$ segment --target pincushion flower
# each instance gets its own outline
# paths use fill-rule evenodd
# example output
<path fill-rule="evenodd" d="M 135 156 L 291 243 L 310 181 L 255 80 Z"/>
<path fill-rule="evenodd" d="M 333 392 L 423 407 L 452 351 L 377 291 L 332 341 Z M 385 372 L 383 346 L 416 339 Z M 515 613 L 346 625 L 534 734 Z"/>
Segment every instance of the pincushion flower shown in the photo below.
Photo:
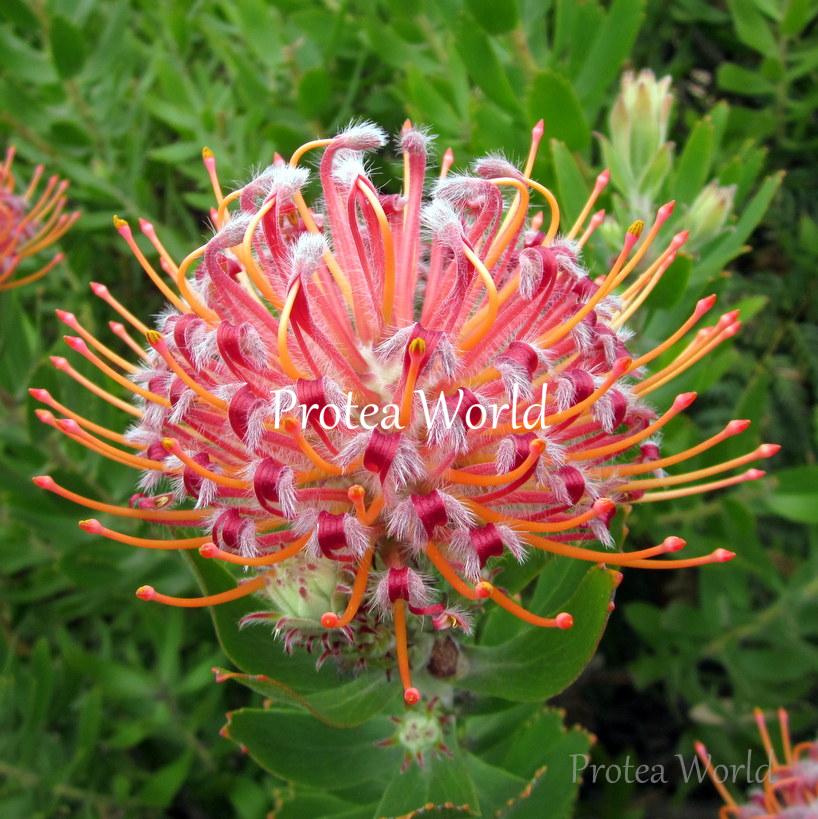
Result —
<path fill-rule="evenodd" d="M 772 444 L 709 468 L 668 476 L 663 472 L 743 431 L 750 422 L 738 420 L 687 451 L 663 456 L 658 440 L 663 427 L 697 398 L 683 392 L 667 407 L 653 409 L 649 396 L 734 335 L 740 324 L 734 311 L 698 332 L 672 361 L 650 374 L 648 365 L 688 335 L 715 303 L 706 297 L 662 343 L 638 356 L 629 353 L 626 324 L 670 264 L 687 236 L 678 233 L 637 273 L 674 205 L 662 206 L 645 235 L 641 222 L 632 224 L 609 271 L 593 278 L 582 264 L 582 248 L 603 217 L 590 214 L 609 177 L 601 172 L 577 221 L 561 230 L 559 205 L 550 191 L 530 176 L 544 126 L 538 122 L 523 170 L 496 155 L 475 162 L 473 174 L 451 174 L 452 154 L 446 151 L 435 179 L 427 178 L 431 137 L 407 122 L 396 140 L 404 162 L 402 193 L 380 193 L 369 177 L 363 155 L 387 142 L 381 128 L 365 123 L 300 147 L 286 163 L 280 158 L 241 189 L 223 196 L 212 152 L 203 153 L 217 201 L 211 215 L 216 234 L 177 264 L 146 220 L 139 224 L 159 259 L 160 272 L 139 246 L 128 223 L 116 217 L 115 226 L 169 304 L 152 330 L 98 282 L 90 288 L 122 318 L 110 327 L 138 358 L 132 364 L 62 311 L 70 349 L 99 369 L 105 387 L 80 375 L 65 357 L 51 359 L 56 368 L 126 414 L 133 423 L 124 434 L 98 425 L 38 388 L 31 394 L 49 407 L 38 416 L 76 442 L 141 472 L 140 490 L 126 507 L 99 503 L 40 475 L 35 483 L 99 512 L 174 527 L 198 527 L 199 535 L 158 539 L 129 535 L 91 518 L 79 524 L 88 532 L 138 547 L 189 550 L 252 570 L 230 591 L 198 598 L 177 598 L 144 585 L 136 596 L 171 606 L 211 606 L 253 594 L 264 606 L 244 621 L 273 623 L 289 651 L 302 644 L 349 667 L 377 660 L 397 669 L 407 704 L 418 702 L 410 665 L 413 640 L 421 628 L 469 630 L 474 614 L 488 599 L 536 628 L 570 629 L 571 612 L 532 613 L 493 583 L 499 557 L 523 561 L 532 550 L 613 566 L 661 570 L 728 561 L 734 554 L 724 549 L 685 561 L 660 559 L 686 545 L 676 536 L 639 551 L 616 551 L 608 527 L 618 502 L 652 503 L 737 484 L 763 475 L 757 469 L 722 478 L 724 472 L 775 452 Z M 305 156 L 322 149 L 317 175 L 322 197 L 307 204 Z M 132 404 L 107 389 L 114 385 L 133 394 Z"/>
<path fill-rule="evenodd" d="M 10 146 L 6 152 L 5 159 L 0 168 L 0 291 L 13 289 L 41 279 L 63 259 L 62 253 L 56 253 L 46 264 L 30 273 L 20 275 L 20 264 L 58 241 L 70 228 L 79 217 L 79 212 L 64 213 L 67 200 L 65 194 L 69 183 L 53 175 L 48 179 L 38 196 L 38 189 L 45 170 L 43 165 L 37 165 L 25 190 L 18 191 L 13 169 L 15 149 Z"/>
<path fill-rule="evenodd" d="M 743 805 L 736 801 L 725 784 L 724 777 L 714 765 L 706 747 L 698 741 L 695 746 L 696 752 L 703 763 L 711 780 L 725 803 L 719 812 L 720 819 L 814 819 L 818 814 L 818 742 L 808 741 L 793 745 L 791 740 L 788 715 L 785 709 L 779 709 L 778 716 L 782 755 L 778 754 L 773 744 L 764 714 L 759 708 L 754 713 L 759 732 L 767 758 L 767 766 L 761 787 L 751 790 L 748 799 Z"/>

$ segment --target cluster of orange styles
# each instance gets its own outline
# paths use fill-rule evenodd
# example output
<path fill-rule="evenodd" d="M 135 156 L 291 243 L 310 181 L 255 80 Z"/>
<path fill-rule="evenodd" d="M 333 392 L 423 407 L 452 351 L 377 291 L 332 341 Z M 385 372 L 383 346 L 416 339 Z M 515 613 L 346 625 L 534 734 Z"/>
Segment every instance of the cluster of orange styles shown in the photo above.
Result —
<path fill-rule="evenodd" d="M 754 714 L 767 759 L 760 787 L 753 789 L 744 805 L 737 802 L 725 784 L 727 768 L 720 772 L 718 765 L 714 765 L 705 746 L 698 741 L 695 746 L 696 753 L 704 764 L 708 775 L 725 803 L 719 812 L 720 819 L 814 819 L 818 814 L 818 741 L 806 741 L 793 745 L 791 738 L 788 712 L 779 708 L 778 719 L 782 755 L 775 750 L 763 711 L 756 709 Z"/>
<path fill-rule="evenodd" d="M 215 196 L 213 236 L 182 259 L 172 259 L 150 221 L 138 222 L 147 244 L 139 245 L 128 222 L 115 216 L 114 225 L 168 305 L 151 329 L 99 282 L 90 287 L 118 316 L 109 327 L 122 346 L 119 353 L 62 310 L 70 350 L 100 371 L 99 383 L 84 376 L 64 357 L 51 358 L 55 368 L 122 412 L 131 425 L 123 432 L 103 427 L 37 388 L 38 418 L 79 444 L 140 472 L 139 491 L 122 507 L 79 495 L 47 475 L 34 478 L 36 485 L 105 515 L 200 531 L 193 535 L 152 538 L 130 535 L 92 518 L 79 523 L 84 530 L 137 548 L 187 550 L 246 569 L 230 591 L 194 598 L 173 597 L 146 585 L 137 590 L 138 598 L 176 607 L 213 606 L 255 594 L 263 606 L 243 622 L 272 624 L 287 648 L 320 648 L 319 662 L 363 663 L 377 656 L 399 674 L 407 705 L 421 698 L 412 681 L 412 654 L 422 628 L 470 630 L 473 616 L 488 599 L 536 628 L 571 629 L 571 612 L 533 613 L 494 583 L 501 558 L 523 561 L 534 550 L 606 566 L 666 570 L 728 561 L 735 555 L 724 548 L 690 559 L 665 559 L 687 545 L 675 536 L 638 551 L 618 551 L 608 528 L 619 504 L 637 505 L 676 499 L 760 478 L 759 469 L 724 475 L 778 451 L 771 443 L 711 467 L 669 475 L 665 472 L 745 431 L 750 421 L 732 420 L 720 432 L 679 453 L 661 454 L 660 431 L 697 399 L 695 393 L 680 393 L 668 406 L 652 407 L 651 394 L 687 371 L 739 331 L 736 311 L 696 330 L 717 299 L 708 296 L 657 346 L 632 356 L 627 322 L 646 300 L 687 240 L 686 232 L 660 239 L 674 203 L 660 207 L 651 225 L 631 224 L 608 271 L 591 275 L 582 262 L 583 248 L 605 217 L 593 209 L 610 176 L 601 172 L 577 220 L 563 226 L 554 194 L 531 176 L 544 125 L 537 123 L 523 168 L 496 154 L 477 160 L 469 173 L 454 173 L 450 149 L 430 175 L 431 136 L 407 122 L 395 140 L 404 167 L 400 193 L 382 193 L 372 182 L 364 155 L 387 144 L 385 132 L 371 123 L 354 124 L 333 138 L 308 141 L 286 161 L 279 156 L 244 187 L 224 195 L 211 151 L 202 154 Z M 651 371 L 651 365 L 672 348 L 674 357 Z M 508 418 L 512 404 L 531 424 Z M 320 150 L 311 172 L 304 161 Z M 321 188 L 310 205 L 305 192 Z"/>
<path fill-rule="evenodd" d="M 63 253 L 56 253 L 46 264 L 32 272 L 20 276 L 20 265 L 27 259 L 42 251 L 59 240 L 79 218 L 79 211 L 66 212 L 68 182 L 53 175 L 46 181 L 41 192 L 37 193 L 44 173 L 44 165 L 37 165 L 28 184 L 24 191 L 18 191 L 13 169 L 15 149 L 10 146 L 0 167 L 0 291 L 10 290 L 35 282 L 43 277 L 62 261 Z"/>

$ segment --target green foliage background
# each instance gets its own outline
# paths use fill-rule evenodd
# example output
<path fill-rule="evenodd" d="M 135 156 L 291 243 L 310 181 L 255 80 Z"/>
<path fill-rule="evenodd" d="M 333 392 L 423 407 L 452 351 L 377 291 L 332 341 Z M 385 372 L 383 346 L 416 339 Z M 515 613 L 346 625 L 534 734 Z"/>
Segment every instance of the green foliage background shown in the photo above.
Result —
<path fill-rule="evenodd" d="M 600 651 L 579 682 L 559 699 L 569 718 L 597 734 L 596 762 L 631 754 L 648 763 L 667 762 L 702 736 L 721 761 L 740 760 L 753 742 L 750 706 L 789 706 L 797 734 L 815 733 L 818 656 L 818 293 L 814 272 L 818 257 L 818 81 L 818 9 L 812 0 L 625 0 L 397 1 L 385 0 L 170 0 L 161 4 L 138 0 L 5 0 L 0 6 L 0 133 L 17 146 L 23 165 L 40 161 L 72 182 L 71 197 L 85 215 L 63 243 L 69 262 L 33 288 L 0 296 L 0 591 L 0 816 L 265 816 L 356 816 L 358 802 L 379 803 L 371 783 L 354 792 L 293 791 L 291 763 L 308 731 L 300 714 L 283 708 L 275 726 L 293 752 L 269 763 L 282 777 L 268 775 L 217 734 L 228 710 L 259 706 L 264 695 L 230 683 L 215 685 L 210 668 L 227 664 L 206 615 L 137 605 L 132 589 L 146 581 L 175 593 L 191 591 L 192 575 L 177 557 L 141 553 L 88 539 L 76 526 L 77 510 L 35 490 L 28 477 L 47 471 L 84 493 L 116 500 L 130 495 L 130 475 L 57 438 L 35 421 L 25 387 L 35 382 L 76 406 L 82 395 L 55 379 L 46 357 L 64 350 L 53 311 L 58 305 L 98 328 L 107 320 L 86 287 L 100 279 L 145 314 L 161 305 L 110 225 L 111 213 L 151 218 L 176 256 L 203 234 L 209 202 L 198 153 L 205 143 L 216 151 L 223 180 L 239 183 L 273 156 L 363 115 L 396 132 L 406 115 L 433 128 L 441 149 L 452 144 L 459 165 L 490 149 L 523 156 L 533 121 L 546 117 L 546 141 L 536 172 L 575 214 L 602 159 L 595 131 L 604 131 L 621 69 L 648 67 L 673 76 L 678 100 L 670 136 L 677 144 L 676 161 L 654 200 L 679 199 L 679 226 L 698 186 L 711 179 L 737 185 L 736 218 L 651 300 L 640 331 L 648 341 L 679 321 L 703 293 L 719 292 L 721 306 L 742 306 L 746 327 L 732 348 L 721 350 L 677 388 L 701 390 L 695 413 L 668 433 L 669 449 L 681 448 L 736 416 L 756 419 L 750 439 L 782 441 L 773 479 L 709 498 L 642 510 L 631 522 L 634 543 L 674 531 L 702 552 L 724 545 L 740 554 L 728 569 L 658 577 L 629 572 Z M 503 740 L 489 718 L 471 720 L 455 770 L 494 793 L 484 765 L 525 782 L 588 740 L 561 733 L 555 713 L 535 705 L 506 709 Z M 667 787 L 585 786 L 575 813 L 599 817 L 698 816 L 715 804 L 709 791 L 673 783 Z M 234 717 L 233 734 L 252 748 L 257 719 Z M 543 804 L 562 817 L 573 810 L 537 787 Z M 377 730 L 368 723 L 360 740 L 368 753 Z M 528 815 L 521 801 L 507 815 Z"/>

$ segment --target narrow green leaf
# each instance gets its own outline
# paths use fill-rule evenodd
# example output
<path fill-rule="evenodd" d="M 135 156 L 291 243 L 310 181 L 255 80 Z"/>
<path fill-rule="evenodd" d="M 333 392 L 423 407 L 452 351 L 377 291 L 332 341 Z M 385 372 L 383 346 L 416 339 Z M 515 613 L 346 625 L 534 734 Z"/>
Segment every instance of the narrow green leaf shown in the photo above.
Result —
<path fill-rule="evenodd" d="M 229 738 L 247 747 L 249 754 L 265 769 L 288 780 L 313 787 L 335 789 L 375 780 L 384 780 L 400 765 L 401 753 L 397 748 L 382 748 L 375 743 L 387 739 L 394 733 L 394 724 L 385 718 L 379 718 L 352 729 L 340 729 L 326 726 L 308 715 L 276 709 L 243 709 L 231 713 L 228 728 Z"/>
<path fill-rule="evenodd" d="M 586 149 L 590 143 L 590 129 L 575 92 L 568 80 L 550 69 L 539 73 L 534 79 L 528 95 L 528 108 L 530 120 L 535 121 L 541 118 L 545 119 L 546 134 L 564 142 L 571 149 L 580 151 Z"/>
<path fill-rule="evenodd" d="M 467 0 L 466 4 L 471 14 L 484 30 L 490 34 L 502 34 L 512 30 L 519 24 L 519 12 L 517 0 L 504 0 L 504 2 L 496 2 L 496 0 Z"/>
<path fill-rule="evenodd" d="M 63 79 L 69 79 L 80 72 L 84 64 L 86 56 L 86 46 L 82 32 L 73 22 L 61 15 L 55 15 L 50 22 L 49 36 L 52 55 L 58 72 Z"/>
<path fill-rule="evenodd" d="M 691 132 L 676 166 L 672 190 L 672 194 L 676 201 L 682 204 L 688 204 L 693 201 L 707 181 L 712 164 L 714 149 L 714 128 L 709 118 L 705 117 L 697 123 Z"/>
<path fill-rule="evenodd" d="M 605 16 L 604 21 L 596 30 L 590 49 L 574 85 L 577 94 L 586 112 L 592 121 L 604 99 L 605 93 L 618 74 L 623 61 L 630 53 L 643 20 L 644 8 L 643 0 L 614 0 Z"/>
<path fill-rule="evenodd" d="M 739 40 L 767 57 L 776 56 L 778 51 L 776 40 L 768 23 L 755 4 L 746 0 L 728 0 L 728 5 Z"/>
<path fill-rule="evenodd" d="M 574 156 L 562 142 L 552 139 L 550 143 L 550 147 L 555 175 L 557 180 L 557 186 L 561 211 L 561 220 L 566 226 L 570 226 L 579 214 L 586 200 L 591 188 L 586 181 Z"/>

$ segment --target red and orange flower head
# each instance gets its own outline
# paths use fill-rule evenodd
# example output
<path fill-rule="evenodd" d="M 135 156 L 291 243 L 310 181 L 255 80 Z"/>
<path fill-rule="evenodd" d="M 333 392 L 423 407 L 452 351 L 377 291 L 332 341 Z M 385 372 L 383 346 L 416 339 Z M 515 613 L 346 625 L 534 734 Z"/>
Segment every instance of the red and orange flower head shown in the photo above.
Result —
<path fill-rule="evenodd" d="M 787 711 L 779 708 L 778 717 L 782 755 L 778 754 L 773 744 L 764 714 L 759 708 L 754 713 L 762 743 L 768 759 L 762 786 L 751 791 L 747 802 L 740 804 L 734 798 L 725 784 L 726 769 L 721 773 L 719 764 L 714 766 L 706 747 L 700 742 L 695 743 L 695 750 L 704 765 L 711 780 L 725 804 L 719 811 L 719 819 L 814 819 L 818 814 L 818 742 L 814 741 L 792 745 Z"/>
<path fill-rule="evenodd" d="M 18 193 L 13 168 L 15 149 L 10 146 L 6 152 L 5 160 L 0 166 L 0 291 L 13 289 L 41 279 L 63 259 L 62 253 L 55 254 L 45 265 L 34 271 L 20 275 L 21 263 L 58 241 L 69 229 L 79 217 L 79 212 L 64 213 L 67 200 L 65 194 L 69 183 L 54 176 L 50 176 L 39 195 L 38 190 L 44 171 L 44 166 L 37 165 L 26 189 Z"/>
<path fill-rule="evenodd" d="M 88 448 L 141 471 L 140 492 L 126 508 L 102 504 L 38 476 L 36 484 L 104 513 L 202 530 L 199 536 L 153 540 L 121 533 L 95 520 L 82 521 L 84 530 L 138 547 L 200 550 L 201 555 L 256 570 L 229 592 L 193 599 L 172 597 L 144 585 L 137 596 L 168 605 L 198 608 L 254 594 L 274 609 L 249 616 L 248 622 L 275 620 L 287 646 L 321 644 L 322 658 L 394 657 L 408 704 L 421 697 L 411 680 L 410 647 L 424 621 L 435 629 L 469 629 L 470 617 L 487 598 L 535 627 L 569 629 L 571 613 L 533 614 L 491 583 L 493 561 L 508 553 L 521 562 L 531 549 L 596 563 L 656 570 L 727 561 L 734 555 L 723 549 L 689 560 L 661 560 L 686 544 L 675 536 L 640 551 L 615 552 L 608 526 L 618 501 L 640 504 L 681 497 L 761 477 L 757 470 L 707 483 L 695 483 L 775 452 L 771 445 L 717 466 L 667 477 L 664 471 L 746 429 L 748 421 L 733 421 L 712 438 L 674 456 L 660 454 L 659 431 L 697 397 L 686 392 L 657 412 L 649 396 L 736 333 L 740 324 L 734 312 L 699 332 L 670 363 L 649 375 L 648 365 L 687 335 L 714 304 L 714 296 L 700 300 L 691 316 L 661 344 L 637 357 L 628 354 L 625 323 L 670 264 L 686 237 L 680 233 L 641 267 L 674 205 L 663 205 L 644 236 L 642 223 L 632 225 L 609 272 L 593 278 L 582 264 L 582 247 L 603 217 L 590 214 L 609 177 L 601 173 L 578 220 L 560 232 L 560 210 L 551 191 L 529 177 L 543 130 L 538 122 L 523 170 L 496 155 L 476 162 L 473 175 L 451 175 L 452 152 L 446 151 L 436 180 L 427 180 L 430 137 L 407 122 L 397 140 L 404 168 L 402 193 L 383 195 L 369 178 L 363 155 L 387 142 L 381 128 L 365 123 L 300 147 L 286 164 L 280 158 L 244 187 L 223 197 L 211 151 L 203 154 L 216 197 L 214 237 L 176 264 L 147 221 L 139 225 L 158 255 L 163 276 L 137 245 L 127 222 L 115 217 L 115 226 L 170 305 L 151 330 L 99 283 L 90 286 L 122 319 L 110 328 L 139 357 L 138 366 L 125 360 L 63 312 L 68 346 L 135 398 L 132 404 L 79 374 L 65 358 L 53 358 L 54 366 L 130 417 L 133 426 L 123 435 L 93 423 L 38 389 L 31 393 L 62 417 L 41 409 L 40 418 Z M 310 175 L 301 160 L 318 148 L 323 151 L 317 173 L 323 197 L 309 205 L 302 193 Z M 133 332 L 148 339 L 147 351 L 136 342 Z M 534 212 L 532 195 L 546 207 Z"/>

